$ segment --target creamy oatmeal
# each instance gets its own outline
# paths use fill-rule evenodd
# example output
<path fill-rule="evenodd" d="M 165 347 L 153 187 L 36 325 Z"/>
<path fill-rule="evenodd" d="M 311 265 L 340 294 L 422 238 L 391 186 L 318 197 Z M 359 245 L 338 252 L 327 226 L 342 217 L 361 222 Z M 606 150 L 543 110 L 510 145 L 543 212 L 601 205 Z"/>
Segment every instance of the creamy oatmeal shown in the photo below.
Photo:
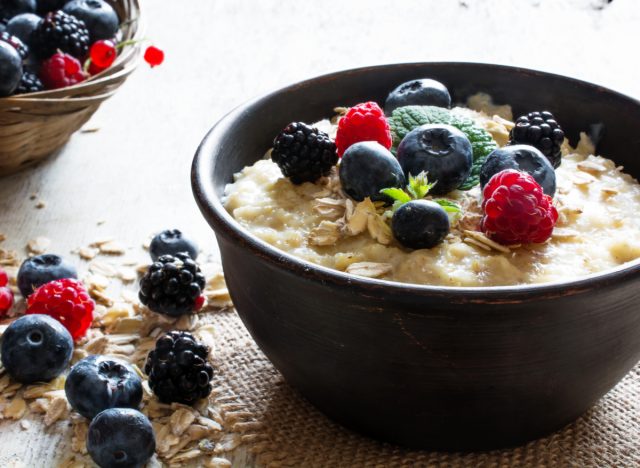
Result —
<path fill-rule="evenodd" d="M 557 190 L 553 201 L 560 215 L 552 236 L 546 243 L 504 246 L 491 241 L 479 231 L 481 195 L 479 186 L 467 191 L 454 191 L 446 196 L 461 206 L 463 212 L 452 220 L 450 233 L 440 245 L 430 249 L 410 250 L 399 245 L 391 233 L 388 208 L 368 200 L 356 202 L 343 195 L 336 169 L 316 183 L 293 184 L 283 176 L 278 166 L 267 157 L 242 170 L 226 188 L 225 206 L 235 219 L 255 236 L 284 251 L 316 264 L 358 275 L 410 283 L 457 286 L 483 286 L 537 283 L 564 280 L 608 269 L 640 257 L 640 218 L 634 215 L 640 206 L 640 185 L 611 160 L 593 154 L 594 148 L 587 136 L 583 134 L 575 149 L 564 142 L 562 163 L 556 171 Z M 469 117 L 489 132 L 500 146 L 506 144 L 513 119 L 509 106 L 493 106 L 486 96 L 476 95 L 468 101 L 469 108 L 456 107 L 452 111 Z M 327 120 L 315 125 L 333 136 L 336 126 Z"/>

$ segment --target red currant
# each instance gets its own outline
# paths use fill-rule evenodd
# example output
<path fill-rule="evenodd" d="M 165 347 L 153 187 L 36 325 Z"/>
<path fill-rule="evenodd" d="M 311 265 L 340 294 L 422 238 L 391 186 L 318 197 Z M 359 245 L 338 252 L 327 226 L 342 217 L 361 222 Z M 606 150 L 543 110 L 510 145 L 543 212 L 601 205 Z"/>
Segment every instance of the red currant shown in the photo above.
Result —
<path fill-rule="evenodd" d="M 0 317 L 5 316 L 13 304 L 14 298 L 12 291 L 7 287 L 0 287 Z"/>
<path fill-rule="evenodd" d="M 113 64 L 117 56 L 117 51 L 115 43 L 110 40 L 98 40 L 90 47 L 90 61 L 102 70 L 107 68 Z"/>
<path fill-rule="evenodd" d="M 0 287 L 3 287 L 7 285 L 8 283 L 8 276 L 6 272 L 1 268 L 0 269 Z"/>
<path fill-rule="evenodd" d="M 144 56 L 144 60 L 152 67 L 162 64 L 164 60 L 164 52 L 160 49 L 154 46 L 149 46 L 145 51 Z"/>

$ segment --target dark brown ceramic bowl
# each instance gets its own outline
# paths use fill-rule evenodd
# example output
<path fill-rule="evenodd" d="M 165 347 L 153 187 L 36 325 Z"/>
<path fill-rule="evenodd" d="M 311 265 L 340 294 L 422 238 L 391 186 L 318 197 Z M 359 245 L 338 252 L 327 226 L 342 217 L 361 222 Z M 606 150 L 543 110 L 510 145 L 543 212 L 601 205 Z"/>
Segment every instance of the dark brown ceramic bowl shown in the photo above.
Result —
<path fill-rule="evenodd" d="M 290 384 L 326 414 L 349 427 L 383 440 L 414 447 L 451 450 L 485 449 L 513 445 L 550 433 L 573 421 L 619 381 L 640 358 L 640 262 L 573 281 L 529 286 L 470 288 L 410 285 L 357 277 L 311 264 L 280 251 L 251 235 L 227 213 L 221 203 L 224 188 L 236 172 L 260 159 L 278 132 L 291 120 L 313 122 L 332 114 L 333 107 L 371 100 L 383 102 L 390 89 L 412 78 L 432 77 L 445 83 L 458 103 L 477 91 L 489 92 L 497 103 L 511 103 L 516 115 L 538 109 L 552 110 L 574 144 L 580 131 L 599 121 L 607 127 L 598 151 L 625 167 L 632 175 L 640 176 L 640 102 L 604 88 L 565 77 L 517 68 L 473 63 L 420 63 L 381 66 L 345 71 L 301 82 L 251 101 L 228 114 L 207 134 L 193 162 L 192 183 L 198 206 L 217 235 L 226 279 L 236 309 L 257 343 Z"/>

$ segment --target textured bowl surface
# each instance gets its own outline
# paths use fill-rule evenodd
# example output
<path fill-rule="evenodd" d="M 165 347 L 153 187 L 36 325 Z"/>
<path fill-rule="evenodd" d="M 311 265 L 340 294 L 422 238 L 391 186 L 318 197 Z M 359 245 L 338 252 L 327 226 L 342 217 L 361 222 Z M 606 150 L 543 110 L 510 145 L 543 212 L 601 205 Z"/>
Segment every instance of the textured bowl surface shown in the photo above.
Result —
<path fill-rule="evenodd" d="M 623 377 L 640 358 L 640 262 L 570 282 L 528 286 L 465 288 L 408 285 L 355 277 L 310 264 L 270 247 L 241 228 L 224 209 L 219 198 L 235 172 L 259 159 L 280 129 L 293 120 L 312 122 L 332 114 L 333 107 L 371 100 L 383 102 L 390 89 L 412 78 L 431 77 L 446 83 L 456 103 L 479 91 L 490 93 L 497 103 L 511 103 L 515 115 L 543 108 L 554 113 L 575 145 L 580 131 L 602 121 L 606 130 L 597 150 L 640 177 L 640 103 L 618 93 L 574 79 L 519 68 L 469 63 L 419 63 L 381 66 L 345 71 L 302 82 L 249 102 L 224 117 L 205 138 L 193 162 L 192 181 L 196 201 L 218 238 L 227 283 L 237 311 L 260 347 L 289 382 L 322 411 L 348 427 L 386 441 L 422 448 L 453 450 L 490 449 L 518 444 L 558 429 L 577 418 Z"/>

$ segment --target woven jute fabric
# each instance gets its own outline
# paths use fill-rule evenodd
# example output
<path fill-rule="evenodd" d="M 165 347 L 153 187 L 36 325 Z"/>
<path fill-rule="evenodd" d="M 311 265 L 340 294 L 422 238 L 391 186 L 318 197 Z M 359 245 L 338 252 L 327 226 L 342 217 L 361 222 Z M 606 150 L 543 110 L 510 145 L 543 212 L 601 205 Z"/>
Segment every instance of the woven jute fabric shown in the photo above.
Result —
<path fill-rule="evenodd" d="M 640 467 L 640 365 L 635 367 L 619 384 L 599 401 L 580 419 L 556 433 L 517 448 L 483 453 L 458 454 L 409 450 L 377 442 L 354 433 L 329 420 L 284 382 L 283 378 L 259 349 L 234 311 L 219 313 L 215 320 L 217 331 L 217 387 L 225 394 L 220 396 L 227 410 L 232 413 L 232 430 L 240 434 L 243 445 L 255 456 L 256 464 L 260 466 L 348 467 L 369 466 L 489 467 Z"/>

